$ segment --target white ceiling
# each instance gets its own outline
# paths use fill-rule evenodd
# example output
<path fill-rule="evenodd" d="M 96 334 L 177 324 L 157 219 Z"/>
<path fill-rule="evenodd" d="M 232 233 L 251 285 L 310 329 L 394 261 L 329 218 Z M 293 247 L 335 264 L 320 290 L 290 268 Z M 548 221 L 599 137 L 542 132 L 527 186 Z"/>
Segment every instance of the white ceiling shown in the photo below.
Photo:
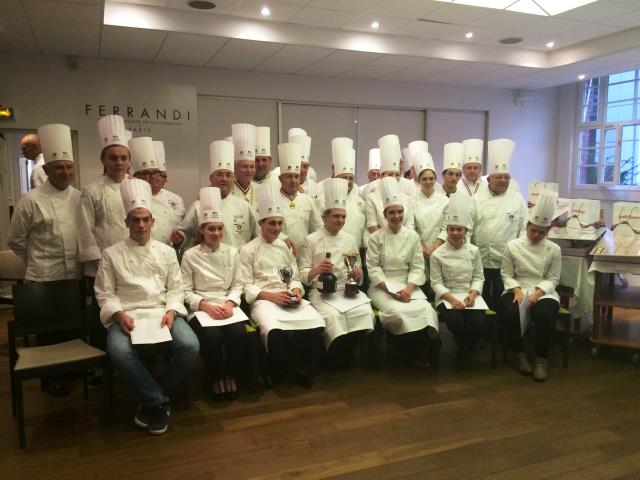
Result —
<path fill-rule="evenodd" d="M 200 12 L 187 6 L 187 0 L 122 0 L 118 2 L 99 0 L 2 0 L 0 8 L 0 50 L 120 59 L 213 68 L 234 69 L 289 74 L 473 86 L 536 89 L 575 81 L 578 74 L 599 75 L 630 68 L 640 68 L 640 0 L 602 0 L 553 17 L 546 17 L 424 0 L 214 0 L 216 9 Z M 512 46 L 500 45 L 499 38 L 522 37 L 522 42 Z M 259 10 L 266 5 L 271 10 L 269 17 L 263 17 Z M 374 31 L 370 25 L 375 19 L 381 27 Z M 549 41 L 556 42 L 553 50 L 544 46 Z M 474 37 L 468 41 L 463 35 L 474 31 Z"/>

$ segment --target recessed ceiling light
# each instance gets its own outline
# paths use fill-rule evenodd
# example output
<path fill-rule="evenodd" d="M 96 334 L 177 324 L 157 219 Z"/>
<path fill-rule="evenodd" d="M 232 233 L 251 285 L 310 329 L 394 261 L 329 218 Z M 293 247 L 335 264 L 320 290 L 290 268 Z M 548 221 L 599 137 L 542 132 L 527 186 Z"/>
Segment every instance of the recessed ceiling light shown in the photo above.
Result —
<path fill-rule="evenodd" d="M 582 74 L 578 76 L 578 80 L 583 80 L 587 77 L 583 74 Z"/>
<path fill-rule="evenodd" d="M 555 45 L 556 44 L 552 41 L 548 42 L 546 44 L 547 49 L 548 48 L 553 48 Z"/>
<path fill-rule="evenodd" d="M 376 29 L 378 29 L 380 25 L 378 21 L 373 21 L 371 24 L 371 28 Z"/>
<path fill-rule="evenodd" d="M 207 0 L 192 0 L 188 2 L 188 4 L 191 8 L 203 10 L 215 9 L 216 5 L 215 3 Z"/>
<path fill-rule="evenodd" d="M 469 39 L 473 38 L 474 34 L 473 32 L 469 32 L 465 34 L 465 36 L 468 40 Z"/>
<path fill-rule="evenodd" d="M 261 10 L 261 14 L 264 16 L 269 16 L 270 14 L 270 10 L 267 6 L 263 6 Z"/>

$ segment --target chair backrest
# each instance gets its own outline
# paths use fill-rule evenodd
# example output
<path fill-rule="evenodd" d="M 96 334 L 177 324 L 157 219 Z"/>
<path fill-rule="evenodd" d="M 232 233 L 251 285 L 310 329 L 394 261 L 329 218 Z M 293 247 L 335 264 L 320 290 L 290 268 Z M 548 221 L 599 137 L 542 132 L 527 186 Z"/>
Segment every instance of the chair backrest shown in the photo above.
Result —
<path fill-rule="evenodd" d="M 12 250 L 0 251 L 0 280 L 11 281 L 18 281 L 24 278 L 26 267 L 22 259 L 15 254 Z"/>
<path fill-rule="evenodd" d="M 79 280 L 62 280 L 58 281 L 16 284 L 12 286 L 14 311 L 14 331 L 16 336 L 21 336 L 53 332 L 72 331 L 81 332 L 85 330 L 84 317 L 84 308 L 85 302 L 83 288 L 83 282 Z"/>

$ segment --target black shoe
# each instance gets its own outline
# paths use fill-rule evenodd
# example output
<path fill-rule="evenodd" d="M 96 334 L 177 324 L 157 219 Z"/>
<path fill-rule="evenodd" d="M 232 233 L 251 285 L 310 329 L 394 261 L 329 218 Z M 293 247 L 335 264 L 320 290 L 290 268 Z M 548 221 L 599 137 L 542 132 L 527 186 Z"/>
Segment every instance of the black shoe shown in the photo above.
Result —
<path fill-rule="evenodd" d="M 152 417 L 154 412 L 154 407 L 151 407 L 143 405 L 139 405 L 136 415 L 134 417 L 134 423 L 141 428 L 148 428 L 151 422 Z"/>
<path fill-rule="evenodd" d="M 304 388 L 309 389 L 312 387 L 313 381 L 312 377 L 300 369 L 296 369 L 292 371 L 291 378 L 292 382 Z"/>
<path fill-rule="evenodd" d="M 62 397 L 70 395 L 70 390 L 68 386 L 57 377 L 48 377 L 42 379 L 41 382 L 42 389 L 47 393 L 54 396 Z"/>
<path fill-rule="evenodd" d="M 96 388 L 102 386 L 103 382 L 103 370 L 98 368 L 91 371 L 87 379 L 87 383 L 90 388 Z"/>
<path fill-rule="evenodd" d="M 168 427 L 168 418 L 167 411 L 165 405 L 161 405 L 153 409 L 153 413 L 149 424 L 147 429 L 150 435 L 162 435 L 167 431 Z"/>
<path fill-rule="evenodd" d="M 233 401 L 237 399 L 238 396 L 237 391 L 228 391 L 223 394 L 224 398 L 225 399 L 229 401 Z"/>

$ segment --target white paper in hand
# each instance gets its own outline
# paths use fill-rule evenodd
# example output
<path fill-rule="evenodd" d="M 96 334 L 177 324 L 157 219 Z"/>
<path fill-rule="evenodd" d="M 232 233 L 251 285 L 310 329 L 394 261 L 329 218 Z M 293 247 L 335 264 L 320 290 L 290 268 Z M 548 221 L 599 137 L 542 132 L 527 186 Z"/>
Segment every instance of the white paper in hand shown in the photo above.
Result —
<path fill-rule="evenodd" d="M 396 282 L 389 280 L 385 280 L 385 284 L 388 291 L 394 293 L 394 294 L 398 291 L 403 290 L 407 285 L 402 283 Z M 411 296 L 411 300 L 417 300 L 426 299 L 426 296 L 420 287 L 416 287 L 413 291 Z"/>
<path fill-rule="evenodd" d="M 210 315 L 203 311 L 198 311 L 193 314 L 198 320 L 202 327 L 222 326 L 245 321 L 249 319 L 244 312 L 238 307 L 234 307 L 232 316 L 226 319 L 213 319 Z"/>
<path fill-rule="evenodd" d="M 488 310 L 489 308 L 483 298 L 479 295 L 475 298 L 474 305 L 466 308 L 466 309 L 471 310 Z M 468 296 L 468 292 L 450 292 L 452 296 L 461 302 Z M 452 309 L 451 305 L 448 301 L 444 300 L 442 301 L 447 309 Z"/>
<path fill-rule="evenodd" d="M 519 311 L 521 332 L 521 336 L 523 336 L 529 324 L 531 319 L 529 307 L 529 298 L 530 290 L 522 290 L 524 297 L 522 301 L 519 306 Z"/>
<path fill-rule="evenodd" d="M 165 342 L 173 340 L 168 326 L 161 327 L 161 322 L 164 315 L 164 309 L 138 309 L 128 313 L 134 320 L 134 328 L 131 332 L 131 338 L 132 344 L 152 344 Z"/>

